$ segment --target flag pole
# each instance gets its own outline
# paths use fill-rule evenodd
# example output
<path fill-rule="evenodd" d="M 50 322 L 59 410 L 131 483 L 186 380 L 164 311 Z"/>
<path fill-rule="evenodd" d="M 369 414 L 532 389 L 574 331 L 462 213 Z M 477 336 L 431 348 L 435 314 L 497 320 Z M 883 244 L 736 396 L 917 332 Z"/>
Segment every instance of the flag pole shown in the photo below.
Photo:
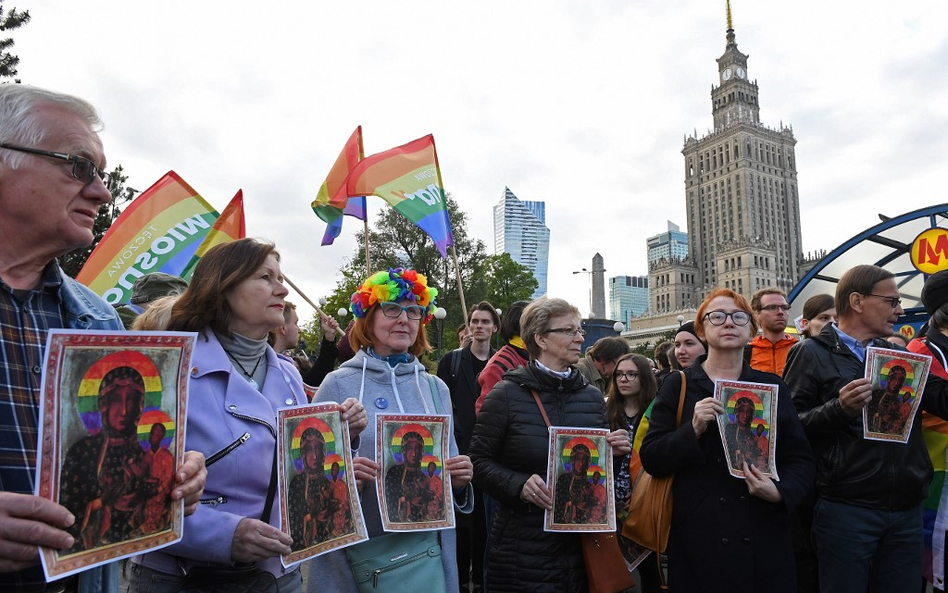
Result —
<path fill-rule="evenodd" d="M 297 287 L 284 273 L 283 279 L 320 315 L 324 315 L 330 317 L 324 311 L 304 294 L 299 287 Z M 345 336 L 345 331 L 340 327 L 338 331 L 340 337 Z"/>
<path fill-rule="evenodd" d="M 369 247 L 369 229 L 367 219 L 368 215 L 366 212 L 366 219 L 362 221 L 364 222 L 364 227 L 365 249 L 366 259 L 367 277 L 372 275 L 372 270 L 370 262 Z"/>
<path fill-rule="evenodd" d="M 453 243 L 451 246 L 451 252 L 455 267 L 456 275 L 456 280 L 463 313 L 463 318 L 466 326 L 468 315 L 466 304 L 461 279 L 457 255 Z"/>

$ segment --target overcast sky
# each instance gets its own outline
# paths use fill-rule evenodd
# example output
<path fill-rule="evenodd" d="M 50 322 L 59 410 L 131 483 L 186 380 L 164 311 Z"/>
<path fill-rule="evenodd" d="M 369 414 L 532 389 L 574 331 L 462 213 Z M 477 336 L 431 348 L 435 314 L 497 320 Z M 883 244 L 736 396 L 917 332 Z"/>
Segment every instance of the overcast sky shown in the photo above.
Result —
<path fill-rule="evenodd" d="M 333 290 L 339 264 L 354 253 L 357 221 L 349 218 L 334 247 L 319 247 L 324 227 L 308 206 L 346 139 L 361 123 L 367 156 L 433 132 L 446 188 L 469 216 L 469 231 L 492 249 L 492 209 L 508 185 L 521 200 L 544 200 L 551 237 L 548 291 L 588 311 L 588 279 L 571 272 L 589 266 L 596 251 L 605 257 L 606 276 L 647 274 L 645 238 L 666 230 L 666 219 L 685 227 L 683 142 L 686 135 L 707 133 L 712 124 L 710 90 L 718 82 L 716 58 L 725 51 L 725 0 L 447 1 L 181 2 L 6 0 L 3 8 L 29 9 L 33 22 L 13 34 L 22 82 L 79 95 L 97 105 L 107 126 L 102 135 L 110 165 L 123 164 L 133 188 L 142 190 L 173 169 L 220 211 L 240 187 L 244 190 L 248 235 L 273 239 L 284 256 L 283 270 L 315 300 Z M 754 2 L 734 0 L 732 10 L 738 48 L 748 56 L 749 78 L 758 81 L 762 123 L 791 125 L 795 135 L 804 250 L 832 249 L 851 236 L 879 222 L 878 213 L 893 215 L 945 202 L 948 143 L 948 5 L 943 0 Z M 371 217 L 376 218 L 383 201 L 369 197 Z"/>

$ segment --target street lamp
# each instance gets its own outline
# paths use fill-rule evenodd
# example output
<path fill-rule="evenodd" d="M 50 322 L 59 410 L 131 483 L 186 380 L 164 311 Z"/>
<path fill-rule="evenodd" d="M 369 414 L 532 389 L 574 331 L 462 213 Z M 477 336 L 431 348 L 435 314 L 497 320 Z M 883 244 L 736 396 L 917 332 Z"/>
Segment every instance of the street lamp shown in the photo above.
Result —
<path fill-rule="evenodd" d="M 625 325 L 620 321 L 618 321 L 614 323 L 613 328 L 618 334 L 621 334 L 625 329 Z"/>
<path fill-rule="evenodd" d="M 345 308 L 341 307 L 337 310 L 337 315 L 340 319 L 341 320 L 345 318 L 349 311 Z"/>
<path fill-rule="evenodd" d="M 676 318 L 679 324 L 679 328 L 681 327 L 685 319 L 683 315 L 679 314 Z"/>
<path fill-rule="evenodd" d="M 437 352 L 436 357 L 440 361 L 441 355 L 443 328 L 443 321 L 447 314 L 446 309 L 439 307 L 435 309 L 434 316 L 438 322 L 437 341 Z"/>
<path fill-rule="evenodd" d="M 495 331 L 493 337 L 492 341 L 493 343 L 493 347 L 496 348 L 498 343 L 500 327 L 498 326 Z M 495 309 L 498 319 L 502 320 L 502 308 L 497 308 Z"/>
<path fill-rule="evenodd" d="M 589 281 L 589 292 L 588 301 L 590 310 L 592 310 L 594 307 L 592 295 L 592 276 L 593 272 L 585 268 L 581 268 L 580 270 L 571 272 L 575 275 L 578 274 L 587 274 Z M 593 319 L 593 315 L 594 314 L 590 313 L 589 317 Z"/>

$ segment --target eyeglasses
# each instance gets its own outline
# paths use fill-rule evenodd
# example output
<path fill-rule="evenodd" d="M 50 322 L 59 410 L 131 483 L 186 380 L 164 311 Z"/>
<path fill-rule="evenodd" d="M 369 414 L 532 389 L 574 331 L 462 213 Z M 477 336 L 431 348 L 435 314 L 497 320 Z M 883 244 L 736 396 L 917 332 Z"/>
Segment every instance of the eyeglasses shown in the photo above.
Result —
<path fill-rule="evenodd" d="M 419 305 L 402 306 L 392 302 L 384 302 L 379 305 L 384 316 L 391 318 L 398 318 L 404 310 L 408 320 L 421 320 L 424 316 L 425 308 Z"/>
<path fill-rule="evenodd" d="M 634 372 L 616 372 L 615 377 L 617 381 L 632 381 L 637 379 L 640 373 Z"/>
<path fill-rule="evenodd" d="M 733 323 L 738 326 L 744 326 L 750 321 L 750 315 L 746 312 L 742 310 L 739 310 L 729 313 L 722 311 L 713 311 L 708 313 L 704 316 L 712 325 L 719 326 L 724 324 L 729 316 Z"/>
<path fill-rule="evenodd" d="M 770 305 L 763 306 L 759 309 L 762 311 L 773 312 L 779 310 L 786 311 L 784 312 L 790 311 L 791 307 L 789 304 L 778 305 L 776 304 L 772 304 Z"/>
<path fill-rule="evenodd" d="M 876 297 L 888 301 L 890 307 L 894 309 L 900 306 L 901 302 L 901 298 L 889 296 L 873 294 L 864 294 L 867 296 Z"/>
<path fill-rule="evenodd" d="M 3 143 L 0 148 L 52 158 L 72 163 L 72 169 L 71 173 L 73 177 L 87 185 L 92 184 L 97 177 L 102 180 L 106 188 L 110 188 L 112 179 L 110 174 L 100 170 L 91 160 L 81 156 L 24 147 Z"/>
<path fill-rule="evenodd" d="M 584 337 L 587 335 L 587 331 L 581 328 L 575 328 L 568 327 L 564 328 L 557 328 L 549 329 L 542 333 L 560 333 L 565 335 L 569 337 L 574 337 L 578 335 Z"/>

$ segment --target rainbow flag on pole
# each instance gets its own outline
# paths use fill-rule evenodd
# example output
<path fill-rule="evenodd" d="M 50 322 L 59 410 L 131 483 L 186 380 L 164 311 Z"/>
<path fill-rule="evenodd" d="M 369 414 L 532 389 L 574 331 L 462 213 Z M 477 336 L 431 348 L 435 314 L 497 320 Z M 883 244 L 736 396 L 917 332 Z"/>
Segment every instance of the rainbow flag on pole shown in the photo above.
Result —
<path fill-rule="evenodd" d="M 447 211 L 444 191 L 433 136 L 429 135 L 398 147 L 367 157 L 356 164 L 347 178 L 346 196 L 363 196 L 374 195 L 382 198 L 431 237 L 442 256 L 447 258 L 446 247 L 453 245 L 453 237 Z"/>
<path fill-rule="evenodd" d="M 327 225 L 321 245 L 332 244 L 334 240 L 341 232 L 343 215 L 353 216 L 361 220 L 366 220 L 366 200 L 363 196 L 349 197 L 346 193 L 346 179 L 352 169 L 363 157 L 362 129 L 359 125 L 349 139 L 333 165 L 326 179 L 319 189 L 316 198 L 311 205 L 313 210 Z"/>
<path fill-rule="evenodd" d="M 217 219 L 219 214 L 180 177 L 171 171 L 137 197 L 115 221 L 94 250 L 76 278 L 111 304 L 128 302 L 135 280 L 146 274 L 158 271 L 178 276 L 189 262 Z"/>
<path fill-rule="evenodd" d="M 201 257 L 211 248 L 219 244 L 227 243 L 246 236 L 245 221 L 242 190 L 239 190 L 217 219 L 189 262 L 179 275 L 184 279 L 190 281 L 195 266 Z"/>

